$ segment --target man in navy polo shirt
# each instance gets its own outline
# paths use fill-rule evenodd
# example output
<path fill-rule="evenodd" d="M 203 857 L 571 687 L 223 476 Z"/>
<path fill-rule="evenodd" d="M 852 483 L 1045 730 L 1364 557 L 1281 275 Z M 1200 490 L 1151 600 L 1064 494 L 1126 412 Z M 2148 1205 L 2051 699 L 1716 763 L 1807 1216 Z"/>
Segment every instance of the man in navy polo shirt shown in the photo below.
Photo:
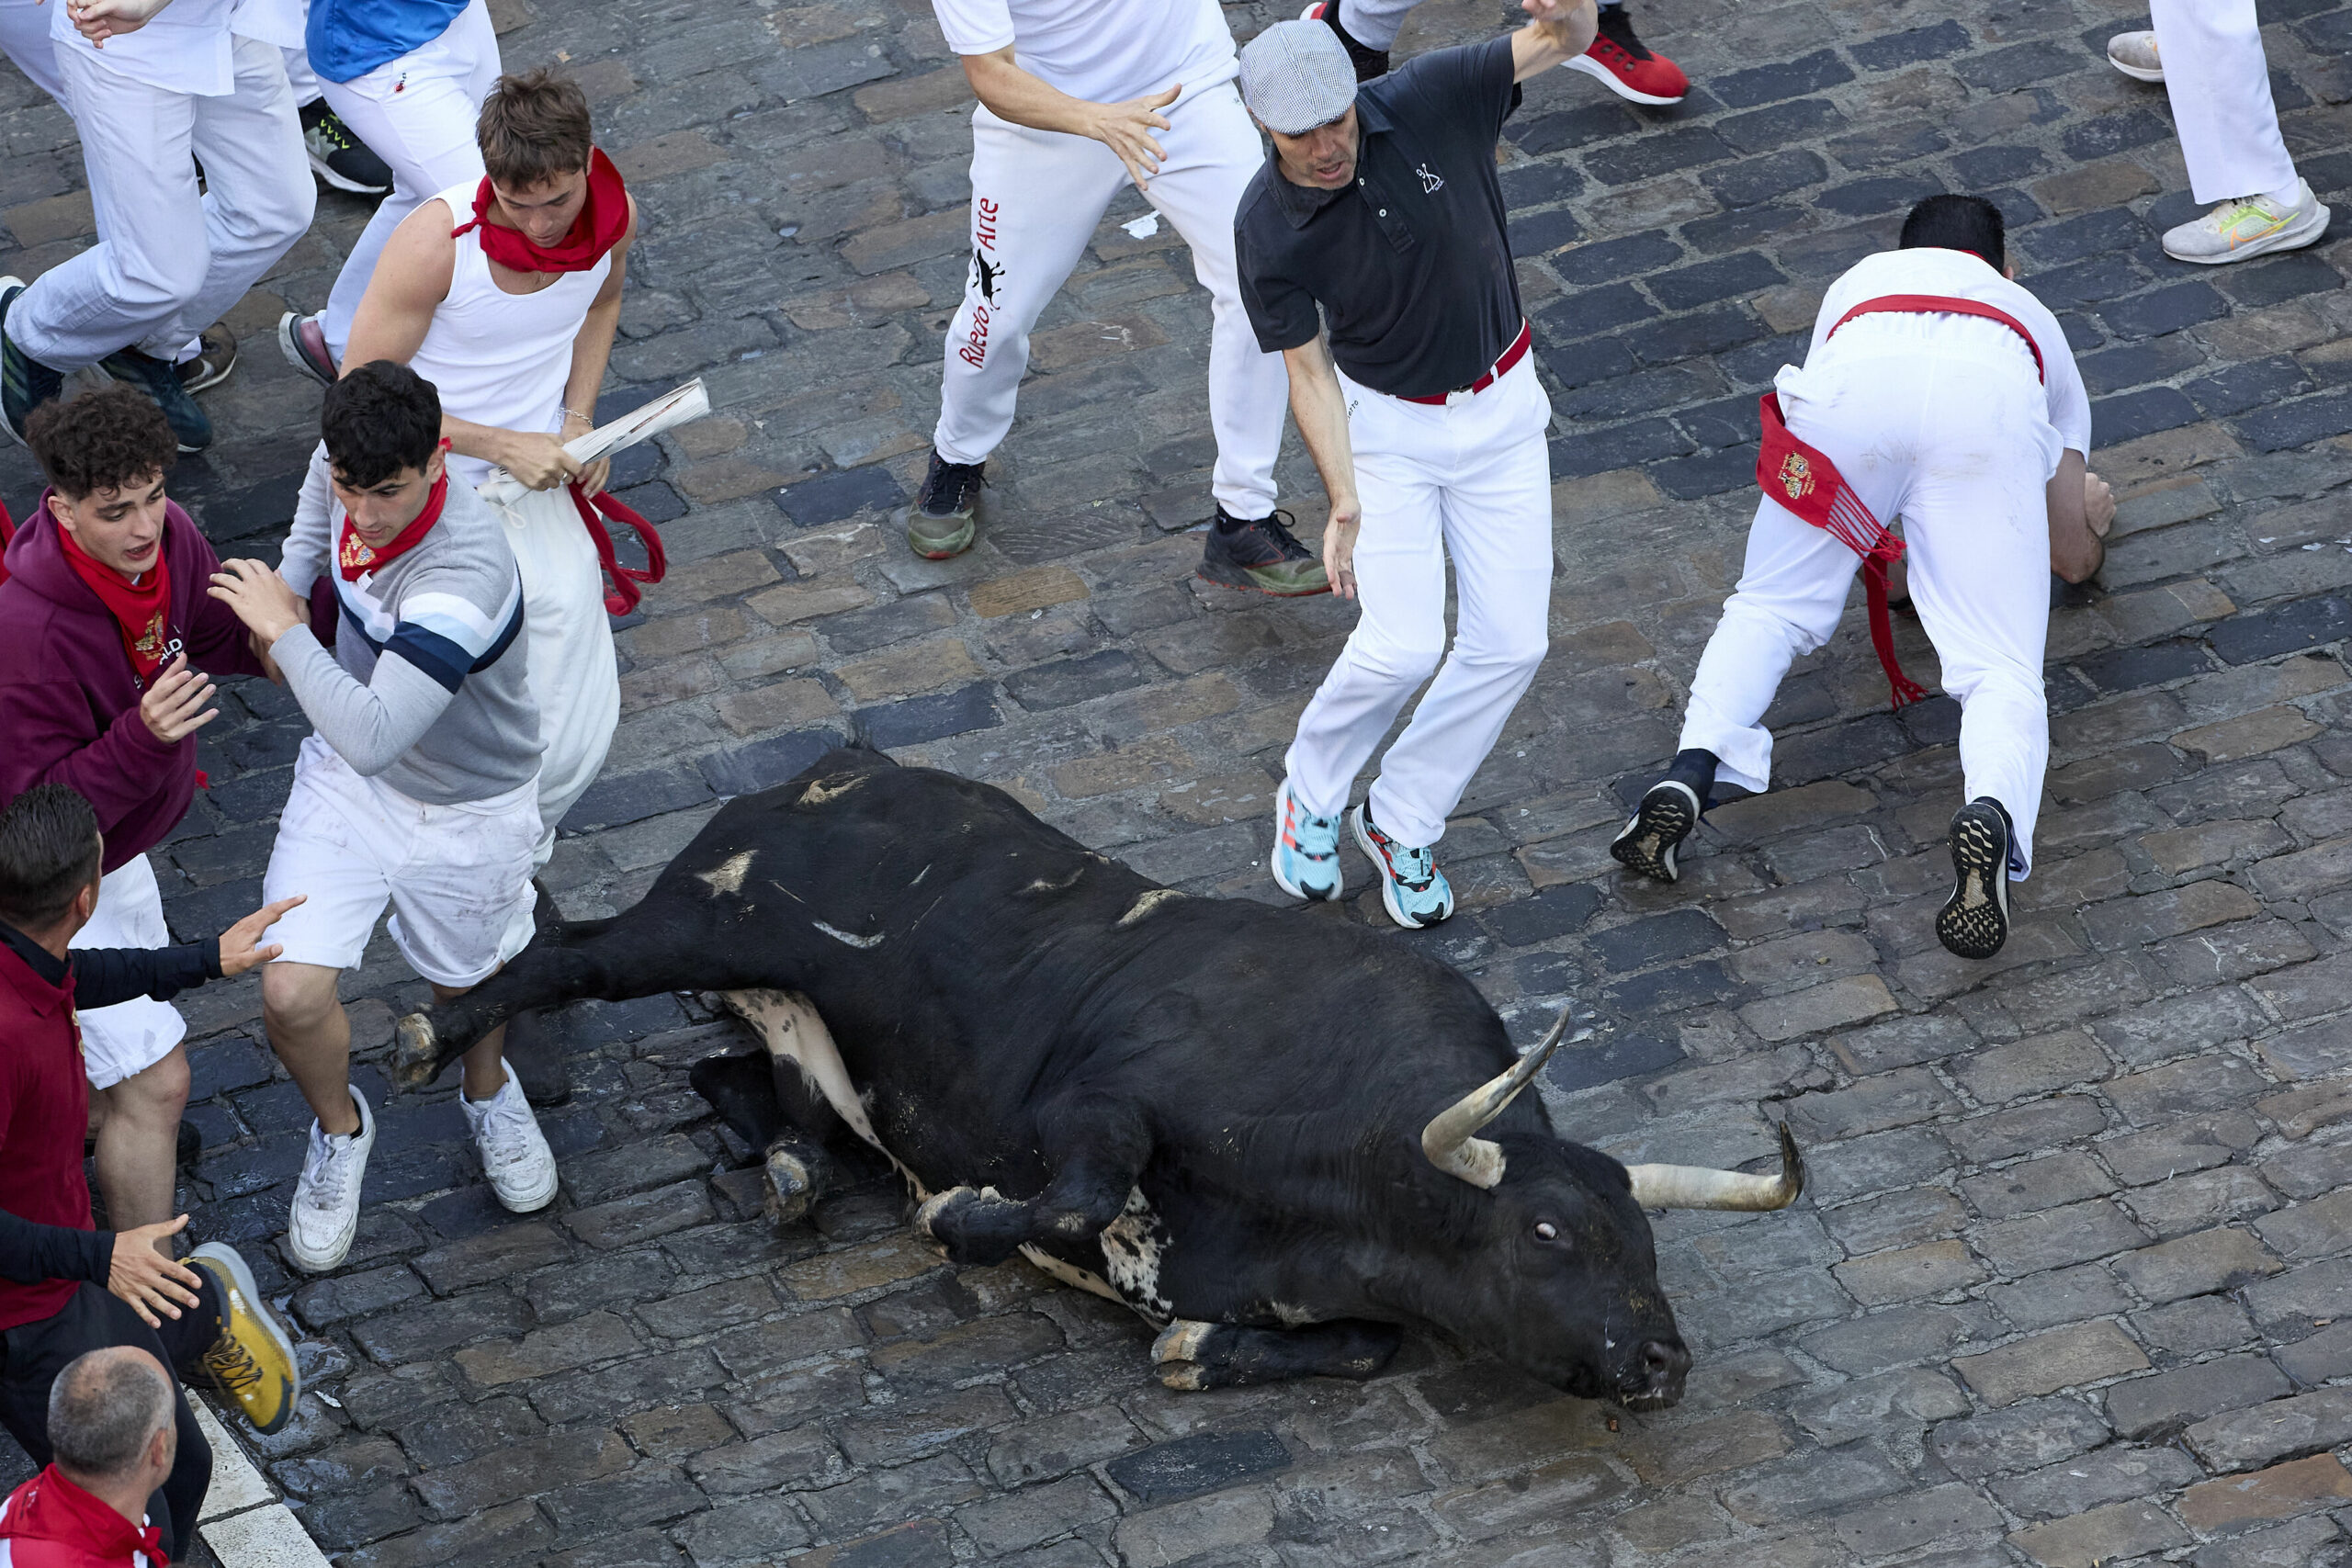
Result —
<path fill-rule="evenodd" d="M 1322 549 L 1333 592 L 1361 598 L 1360 623 L 1302 716 L 1278 799 L 1273 877 L 1292 896 L 1329 900 L 1342 894 L 1337 829 L 1352 783 L 1413 690 L 1437 672 L 1407 728 L 1386 753 L 1365 803 L 1346 812 L 1355 839 L 1381 874 L 1385 906 L 1397 924 L 1415 929 L 1449 917 L 1453 897 L 1433 858 L 1447 820 L 1545 653 L 1552 555 L 1547 399 L 1535 378 L 1495 167 L 1495 144 L 1527 78 L 1583 52 L 1596 33 L 1593 0 L 1521 0 L 1530 26 L 1485 43 L 1431 52 L 1359 89 L 1345 46 L 1319 21 L 1278 22 L 1241 51 L 1239 84 L 1246 103 L 1274 151 L 1245 192 L 1235 220 L 1242 296 L 1262 350 L 1284 355 L 1293 412 L 1331 502 Z M 1444 622 L 1445 563 L 1450 555 L 1458 589 L 1458 626 L 1450 656 Z"/>

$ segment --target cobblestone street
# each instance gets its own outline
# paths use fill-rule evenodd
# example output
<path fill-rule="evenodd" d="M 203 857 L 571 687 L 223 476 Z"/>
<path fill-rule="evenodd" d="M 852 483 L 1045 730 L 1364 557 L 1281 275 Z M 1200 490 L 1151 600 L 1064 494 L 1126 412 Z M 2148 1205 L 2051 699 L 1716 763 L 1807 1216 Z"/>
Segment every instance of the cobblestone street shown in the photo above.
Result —
<path fill-rule="evenodd" d="M 1762 1168 L 1785 1121 L 1807 1153 L 1811 1189 L 1786 1213 L 1659 1217 L 1660 1274 L 1697 1360 L 1683 1404 L 1660 1415 L 1613 1413 L 1416 1335 L 1382 1377 L 1192 1394 L 1159 1385 L 1143 1322 L 1020 1265 L 956 1270 L 905 1229 L 902 1190 L 879 1174 L 781 1231 L 760 1218 L 753 1156 L 707 1114 L 686 1069 L 743 1032 L 706 997 L 578 1007 L 575 1100 L 541 1119 L 564 1170 L 555 1207 L 516 1219 L 491 1198 L 447 1078 L 401 1099 L 362 1067 L 380 1125 L 359 1242 L 344 1269 L 309 1280 L 277 1255 L 310 1114 L 264 1041 L 251 977 L 186 996 L 203 1158 L 186 1183 L 194 1239 L 235 1242 L 300 1328 L 312 1393 L 254 1461 L 345 1568 L 915 1568 L 979 1561 L 1046 1568 L 1503 1568 L 2340 1567 L 2352 1551 L 2352 239 L 2223 269 L 2172 263 L 2156 242 L 2193 204 L 2163 96 L 2103 61 L 2137 0 L 1656 0 L 1638 18 L 1696 84 L 1679 109 L 1635 112 L 1567 70 L 1534 82 L 1506 133 L 1502 181 L 1554 423 L 1557 561 L 1549 660 L 1442 842 L 1462 913 L 1414 941 L 1470 974 L 1527 1042 L 1572 998 L 1598 1032 L 1554 1059 L 1542 1088 L 1563 1133 L 1625 1158 Z M 854 732 L 900 758 L 999 784 L 1079 840 L 1182 889 L 1262 899 L 1281 751 L 1354 609 L 1234 593 L 1193 580 L 1208 498 L 1207 302 L 1171 230 L 1137 241 L 1128 191 L 1041 325 L 1019 423 L 990 467 L 978 547 L 939 564 L 912 558 L 892 516 L 920 483 L 937 402 L 941 336 L 965 280 L 969 95 L 923 0 L 702 6 L 669 0 L 502 0 L 504 61 L 575 72 L 644 213 L 604 412 L 703 375 L 715 414 L 622 458 L 614 487 L 665 536 L 671 572 L 620 633 L 625 717 L 604 777 L 570 818 L 548 881 L 574 919 L 627 908 L 726 797 L 779 783 Z M 1605 843 L 1664 761 L 1753 510 L 1757 393 L 1803 351 L 1821 289 L 1935 189 L 1990 194 L 2007 214 L 2018 275 L 2065 322 L 2094 398 L 2096 468 L 2124 498 L 2104 574 L 2052 613 L 2049 802 L 2007 951 L 1968 964 L 1935 943 L 1959 774 L 1949 698 L 1891 714 L 1860 612 L 1781 689 L 1776 790 L 1715 811 L 1686 849 L 1679 887 L 1627 882 Z M 318 226 L 232 317 L 245 357 L 207 402 L 221 441 L 169 481 L 222 553 L 273 559 L 315 434 L 318 396 L 274 351 L 277 312 L 319 306 L 368 208 L 322 192 Z M 205 737 L 211 787 L 155 861 L 176 935 L 193 940 L 253 909 L 304 721 L 281 690 L 238 682 Z M 0 271 L 29 276 L 86 245 L 90 210 L 70 120 L 14 73 L 0 75 Z M 2323 199 L 2352 202 L 2352 5 L 2278 0 L 2262 7 L 2286 140 Z M 345 988 L 366 1060 L 427 994 L 380 935 Z M 1430 0 L 1398 52 L 1493 33 L 1498 0 Z M 1281 474 L 1303 534 L 1320 532 L 1320 491 L 1294 435 Z M 40 488 L 26 453 L 0 447 L 0 492 L 21 517 Z M 1896 622 L 1904 665 L 1933 690 L 1935 659 L 1915 620 Z M 1296 915 L 1389 927 L 1375 894 Z M 1227 5 L 1238 38 L 1289 11 Z"/>

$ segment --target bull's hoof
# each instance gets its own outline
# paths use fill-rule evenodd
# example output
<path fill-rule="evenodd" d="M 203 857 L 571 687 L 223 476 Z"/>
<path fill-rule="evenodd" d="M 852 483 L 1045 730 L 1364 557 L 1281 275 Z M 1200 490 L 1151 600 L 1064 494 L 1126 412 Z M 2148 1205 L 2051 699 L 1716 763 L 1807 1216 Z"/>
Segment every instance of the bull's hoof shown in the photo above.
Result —
<path fill-rule="evenodd" d="M 992 1185 L 978 1190 L 960 1185 L 934 1195 L 917 1208 L 915 1227 L 938 1244 L 948 1261 L 960 1266 L 989 1266 L 1008 1260 L 1029 1236 L 1032 1217 L 1029 1204 L 1003 1197 Z"/>
<path fill-rule="evenodd" d="M 435 1032 L 426 1016 L 420 1011 L 402 1018 L 397 1024 L 390 1074 L 394 1089 L 403 1090 L 417 1090 L 428 1087 L 444 1066 Z"/>
<path fill-rule="evenodd" d="M 940 1224 L 952 1209 L 978 1201 L 979 1193 L 969 1186 L 957 1186 L 936 1193 L 926 1199 L 918 1208 L 913 1218 L 913 1229 L 934 1243 L 944 1254 L 951 1250 L 949 1237 L 941 1234 Z"/>
<path fill-rule="evenodd" d="M 1209 1386 L 1209 1368 L 1200 1364 L 1199 1357 L 1207 1340 L 1218 1325 L 1204 1322 L 1180 1319 L 1170 1322 L 1153 1343 L 1153 1358 L 1163 1385 L 1177 1392 L 1198 1392 Z"/>
<path fill-rule="evenodd" d="M 1186 1392 L 1267 1383 L 1308 1376 L 1324 1376 L 1360 1381 L 1374 1376 L 1395 1354 L 1401 1335 L 1394 1325 L 1351 1320 L 1277 1329 L 1177 1319 L 1154 1342 L 1154 1359 L 1163 1385 Z"/>
<path fill-rule="evenodd" d="M 816 1179 L 803 1160 L 786 1148 L 770 1149 L 764 1159 L 763 1213 L 775 1225 L 795 1224 L 806 1216 L 815 1191 Z"/>

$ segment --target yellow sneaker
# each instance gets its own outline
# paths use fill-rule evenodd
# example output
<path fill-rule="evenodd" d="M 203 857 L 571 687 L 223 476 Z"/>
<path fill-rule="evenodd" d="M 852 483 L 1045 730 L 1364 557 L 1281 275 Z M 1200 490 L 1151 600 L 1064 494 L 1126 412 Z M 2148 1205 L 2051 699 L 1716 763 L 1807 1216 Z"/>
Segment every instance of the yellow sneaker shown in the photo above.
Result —
<path fill-rule="evenodd" d="M 235 1398 L 250 1423 L 264 1436 L 278 1432 L 291 1420 L 301 1389 L 294 1343 L 260 1295 L 247 1264 L 234 1249 L 219 1242 L 197 1247 L 186 1262 L 214 1276 L 225 1323 L 220 1339 L 201 1358 L 222 1391 Z"/>

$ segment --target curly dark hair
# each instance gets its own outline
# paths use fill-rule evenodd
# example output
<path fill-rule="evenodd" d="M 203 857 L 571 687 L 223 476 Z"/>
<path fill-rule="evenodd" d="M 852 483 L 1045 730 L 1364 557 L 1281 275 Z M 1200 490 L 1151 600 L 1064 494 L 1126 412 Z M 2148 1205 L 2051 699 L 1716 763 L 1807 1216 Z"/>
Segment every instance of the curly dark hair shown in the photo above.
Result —
<path fill-rule="evenodd" d="M 102 490 L 125 491 L 142 487 L 172 466 L 178 453 L 177 442 L 160 408 L 147 395 L 128 385 L 114 384 L 83 391 L 68 400 L 51 400 L 36 409 L 28 420 L 24 437 L 53 489 L 75 502 Z"/>
<path fill-rule="evenodd" d="M 408 367 L 390 360 L 377 360 L 351 368 L 326 393 L 322 411 L 322 433 L 334 478 L 356 490 L 379 485 L 410 468 L 423 470 L 439 446 L 442 416 L 436 389 Z"/>

